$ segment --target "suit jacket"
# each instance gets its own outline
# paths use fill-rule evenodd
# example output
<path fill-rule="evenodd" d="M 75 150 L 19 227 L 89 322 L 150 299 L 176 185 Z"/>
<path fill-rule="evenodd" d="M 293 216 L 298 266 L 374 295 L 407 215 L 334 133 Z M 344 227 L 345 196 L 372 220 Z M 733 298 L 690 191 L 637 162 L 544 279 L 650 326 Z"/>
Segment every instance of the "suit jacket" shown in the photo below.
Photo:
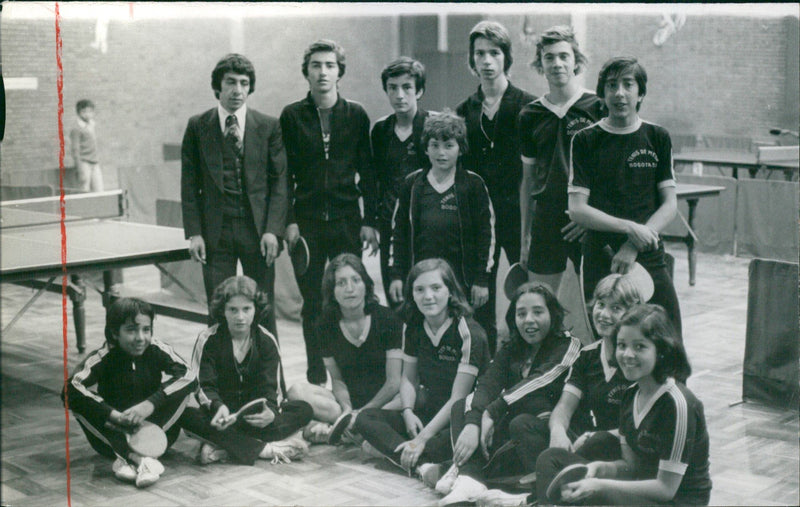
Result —
<path fill-rule="evenodd" d="M 216 107 L 189 119 L 182 144 L 181 194 L 184 231 L 187 238 L 198 234 L 203 236 L 207 246 L 214 245 L 221 234 L 222 215 L 220 211 L 223 197 L 223 177 L 222 156 L 224 135 L 220 127 L 218 110 Z M 288 205 L 287 163 L 280 125 L 277 119 L 248 108 L 246 112 L 243 167 L 246 193 L 259 237 L 268 231 L 281 238 L 285 229 Z"/>

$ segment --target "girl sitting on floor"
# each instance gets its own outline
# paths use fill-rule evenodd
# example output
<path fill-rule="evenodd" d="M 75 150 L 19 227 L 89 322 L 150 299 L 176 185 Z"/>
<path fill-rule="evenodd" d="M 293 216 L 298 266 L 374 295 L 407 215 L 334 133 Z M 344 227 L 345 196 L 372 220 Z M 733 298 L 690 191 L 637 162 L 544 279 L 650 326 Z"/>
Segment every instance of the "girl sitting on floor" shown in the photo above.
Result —
<path fill-rule="evenodd" d="M 317 325 L 322 347 L 323 360 L 332 380 L 331 390 L 312 384 L 295 384 L 289 391 L 289 399 L 306 400 L 313 407 L 315 420 L 303 431 L 306 439 L 316 443 L 338 443 L 344 433 L 353 427 L 361 409 L 381 408 L 396 398 L 396 409 L 400 408 L 398 394 L 400 385 L 402 365 L 401 337 L 403 324 L 393 310 L 380 305 L 374 290 L 374 283 L 359 257 L 349 253 L 343 253 L 334 258 L 325 269 L 322 282 L 323 313 Z"/>
<path fill-rule="evenodd" d="M 702 404 L 684 384 L 691 370 L 684 348 L 672 323 L 662 307 L 650 304 L 633 306 L 623 317 L 613 333 L 616 343 L 616 360 L 626 379 L 636 384 L 624 393 L 620 414 L 620 450 L 622 458 L 612 461 L 592 461 L 560 448 L 549 449 L 540 455 L 537 465 L 537 493 L 540 502 L 548 502 L 547 491 L 550 482 L 559 470 L 572 463 L 587 463 L 589 468 L 585 479 L 565 484 L 560 491 L 561 500 L 571 504 L 638 504 L 707 505 L 710 498 L 711 482 L 709 474 L 709 439 Z"/>
<path fill-rule="evenodd" d="M 420 463 L 441 463 L 452 456 L 448 430 L 452 405 L 469 394 L 477 377 L 485 368 L 489 360 L 486 337 L 482 328 L 469 317 L 471 309 L 450 265 L 442 259 L 434 258 L 418 262 L 411 270 L 404 288 L 404 305 L 402 311 L 406 324 L 403 331 L 403 372 L 400 390 L 401 410 L 370 409 L 362 411 L 354 427 L 372 446 L 394 463 L 410 473 Z"/>
<path fill-rule="evenodd" d="M 71 409 L 92 447 L 101 455 L 115 459 L 112 469 L 118 479 L 135 483 L 137 487 L 146 487 L 156 482 L 164 471 L 163 465 L 155 458 L 141 456 L 129 448 L 125 433 L 133 431 L 146 420 L 160 427 L 166 432 L 168 446 L 172 445 L 180 434 L 180 426 L 176 424 L 196 383 L 192 372 L 185 361 L 168 345 L 153 337 L 154 312 L 148 303 L 135 298 L 120 298 L 107 307 L 105 331 L 106 342 L 102 347 L 90 353 L 79 365 L 66 385 L 62 396 L 65 406 Z M 95 391 L 89 388 L 96 385 Z"/>
<path fill-rule="evenodd" d="M 311 420 L 312 410 L 308 403 L 301 401 L 285 401 L 286 391 L 278 341 L 267 329 L 258 324 L 257 316 L 264 315 L 267 305 L 266 295 L 259 291 L 255 281 L 245 276 L 234 276 L 225 280 L 214 290 L 210 306 L 213 325 L 200 333 L 195 344 L 192 359 L 192 368 L 198 371 L 200 409 L 188 408 L 180 421 L 184 429 L 203 440 L 198 457 L 202 465 L 228 458 L 237 463 L 252 465 L 257 458 L 272 460 L 273 463 L 288 462 L 305 454 L 309 449 L 299 430 Z M 263 397 L 266 402 L 235 418 L 230 416 L 246 404 Z"/>

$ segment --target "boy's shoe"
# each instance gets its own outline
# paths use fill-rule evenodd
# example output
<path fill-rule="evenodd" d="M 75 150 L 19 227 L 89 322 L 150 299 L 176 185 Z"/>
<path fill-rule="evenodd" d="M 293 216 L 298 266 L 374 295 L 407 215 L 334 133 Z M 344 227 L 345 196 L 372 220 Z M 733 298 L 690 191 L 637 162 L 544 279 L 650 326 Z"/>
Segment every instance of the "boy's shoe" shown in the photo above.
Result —
<path fill-rule="evenodd" d="M 526 507 L 529 505 L 528 501 L 529 493 L 517 494 L 511 494 L 498 489 L 491 489 L 486 491 L 477 498 L 477 507 Z"/>
<path fill-rule="evenodd" d="M 425 463 L 418 466 L 416 472 L 425 485 L 431 488 L 435 488 L 438 481 L 442 474 L 442 468 L 441 464 Z"/>
<path fill-rule="evenodd" d="M 263 459 L 271 459 L 272 464 L 291 463 L 292 459 L 299 459 L 308 453 L 308 444 L 303 438 L 300 431 L 282 440 L 267 443 L 259 455 Z"/>
<path fill-rule="evenodd" d="M 488 490 L 485 485 L 473 478 L 465 475 L 459 475 L 454 481 L 451 492 L 440 500 L 438 506 L 444 506 L 468 502 L 473 503 Z"/>
<path fill-rule="evenodd" d="M 134 482 L 137 477 L 137 471 L 133 466 L 121 457 L 117 457 L 112 466 L 112 470 L 117 479 L 128 482 Z"/>
<path fill-rule="evenodd" d="M 312 444 L 323 444 L 328 442 L 331 431 L 331 425 L 320 421 L 312 421 L 304 427 L 302 435 L 305 440 Z"/>
<path fill-rule="evenodd" d="M 458 468 L 454 463 L 436 483 L 435 488 L 436 491 L 443 495 L 449 494 L 452 490 L 457 477 L 458 477 Z"/>
<path fill-rule="evenodd" d="M 328 439 L 328 444 L 335 445 L 339 443 L 345 431 L 348 427 L 353 417 L 352 411 L 347 413 L 343 414 L 333 423 Z"/>
<path fill-rule="evenodd" d="M 202 465 L 206 465 L 227 459 L 228 455 L 227 451 L 215 447 L 207 443 L 203 443 L 200 448 L 197 458 L 198 462 Z"/>
<path fill-rule="evenodd" d="M 137 487 L 142 488 L 152 485 L 160 478 L 160 475 L 165 471 L 163 466 L 157 459 L 146 457 L 142 457 L 139 465 L 137 469 L 137 474 L 135 483 Z"/>

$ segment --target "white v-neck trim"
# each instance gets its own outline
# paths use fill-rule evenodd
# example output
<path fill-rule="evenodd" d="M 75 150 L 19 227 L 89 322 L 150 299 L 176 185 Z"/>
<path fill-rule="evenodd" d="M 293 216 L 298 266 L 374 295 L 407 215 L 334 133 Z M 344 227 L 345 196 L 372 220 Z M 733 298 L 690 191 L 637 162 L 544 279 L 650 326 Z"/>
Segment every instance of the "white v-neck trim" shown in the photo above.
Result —
<path fill-rule="evenodd" d="M 431 170 L 427 174 L 427 179 L 429 183 L 437 193 L 442 194 L 448 190 L 454 185 L 455 177 L 455 170 L 448 178 L 441 182 L 437 182 L 433 176 Z"/>
<path fill-rule="evenodd" d="M 610 382 L 617 370 L 617 368 L 610 365 L 608 362 L 606 355 L 606 345 L 605 340 L 603 340 L 600 347 L 601 363 L 603 368 L 604 376 L 606 383 Z"/>
<path fill-rule="evenodd" d="M 549 110 L 560 119 L 564 118 L 569 110 L 588 90 L 583 88 L 579 88 L 576 94 L 571 97 L 565 104 L 559 106 L 549 101 L 546 96 L 542 96 L 540 100 L 543 106 Z"/>
<path fill-rule="evenodd" d="M 431 329 L 427 321 L 423 321 L 423 327 L 426 333 L 434 347 L 438 347 L 444 334 L 451 326 L 453 321 L 452 317 L 448 317 L 447 319 L 437 331 L 435 332 Z"/>
<path fill-rule="evenodd" d="M 364 327 L 359 337 L 355 338 L 352 337 L 349 332 L 342 323 L 342 321 L 339 321 L 339 327 L 343 335 L 347 341 L 356 347 L 360 347 L 366 340 L 370 330 L 371 324 L 371 315 L 367 314 L 365 320 Z"/>
<path fill-rule="evenodd" d="M 637 403 L 639 398 L 640 392 L 638 389 L 634 396 L 632 411 L 635 429 L 638 429 L 642 421 L 647 415 L 657 400 L 673 386 L 675 382 L 673 378 L 668 378 L 665 383 L 661 385 L 653 396 L 648 401 L 641 411 L 637 411 Z"/>

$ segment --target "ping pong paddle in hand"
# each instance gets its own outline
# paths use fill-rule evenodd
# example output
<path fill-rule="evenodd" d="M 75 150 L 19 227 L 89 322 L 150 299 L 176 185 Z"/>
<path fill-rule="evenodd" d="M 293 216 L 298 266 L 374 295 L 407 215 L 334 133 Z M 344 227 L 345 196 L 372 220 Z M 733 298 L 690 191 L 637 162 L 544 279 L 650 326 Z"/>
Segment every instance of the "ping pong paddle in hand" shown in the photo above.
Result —
<path fill-rule="evenodd" d="M 142 456 L 156 458 L 160 457 L 166 450 L 167 446 L 167 437 L 161 427 L 148 421 L 144 421 L 137 427 L 126 428 L 108 421 L 105 426 L 125 434 L 128 445 L 131 450 Z"/>
<path fill-rule="evenodd" d="M 587 464 L 573 464 L 566 467 L 554 477 L 546 491 L 546 495 L 548 500 L 556 504 L 562 501 L 561 494 L 563 486 L 570 483 L 576 482 L 586 477 L 588 470 Z"/>
<path fill-rule="evenodd" d="M 266 398 L 261 397 L 253 400 L 240 407 L 240 409 L 226 418 L 224 424 L 228 426 L 236 422 L 239 416 L 258 413 L 263 411 L 266 407 Z"/>

